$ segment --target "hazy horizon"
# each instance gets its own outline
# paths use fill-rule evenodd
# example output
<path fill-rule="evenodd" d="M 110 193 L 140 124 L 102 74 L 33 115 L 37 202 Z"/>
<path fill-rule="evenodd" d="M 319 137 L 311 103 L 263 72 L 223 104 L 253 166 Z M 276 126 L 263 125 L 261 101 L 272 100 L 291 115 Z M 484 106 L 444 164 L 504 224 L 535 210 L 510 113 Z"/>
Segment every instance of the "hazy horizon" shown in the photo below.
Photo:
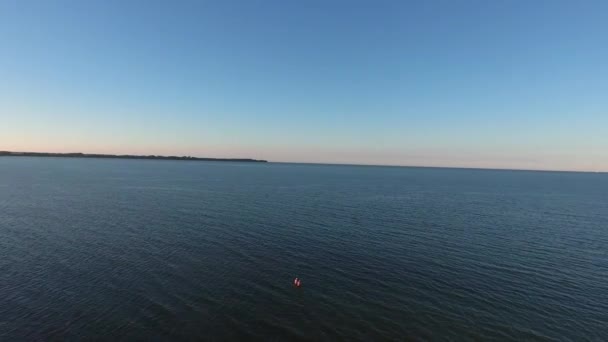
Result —
<path fill-rule="evenodd" d="M 65 1 L 4 1 L 0 3 L 0 48 L 0 150 L 17 151 L 176 155 L 224 158 L 251 158 L 282 162 L 581 171 L 608 171 L 608 3 L 600 1 L 505 2 L 461 1 L 400 2 L 396 1 L 358 2 L 229 1 L 225 2 Z"/>
<path fill-rule="evenodd" d="M 523 168 L 485 166 L 466 165 L 466 164 L 447 166 L 440 162 L 436 164 L 395 164 L 378 162 L 376 163 L 369 163 L 353 162 L 346 160 L 341 162 L 333 159 L 325 161 L 320 161 L 312 162 L 305 160 L 269 160 L 247 156 L 235 155 L 220 154 L 214 155 L 171 154 L 149 153 L 134 153 L 92 152 L 75 150 L 57 151 L 12 151 L 0 150 L 0 152 L 25 153 L 49 153 L 68 154 L 75 153 L 90 154 L 113 155 L 154 156 L 164 157 L 173 156 L 179 157 L 212 158 L 225 159 L 229 158 L 240 159 L 263 160 L 272 163 L 295 164 L 328 165 L 359 166 L 399 167 L 444 168 L 467 169 L 497 170 L 514 171 L 537 171 L 560 172 L 575 172 L 608 173 L 608 171 L 565 169 L 554 168 L 556 169 L 535 168 L 533 167 Z"/>

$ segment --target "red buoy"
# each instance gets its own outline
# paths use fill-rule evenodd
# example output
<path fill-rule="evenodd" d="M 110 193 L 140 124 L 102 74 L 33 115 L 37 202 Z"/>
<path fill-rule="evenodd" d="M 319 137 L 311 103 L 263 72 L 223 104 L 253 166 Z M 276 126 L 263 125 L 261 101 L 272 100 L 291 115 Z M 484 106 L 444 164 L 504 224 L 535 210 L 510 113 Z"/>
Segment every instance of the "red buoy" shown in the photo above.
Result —
<path fill-rule="evenodd" d="M 301 281 L 300 279 L 296 277 L 294 280 L 294 284 L 296 287 L 300 287 L 301 285 Z"/>

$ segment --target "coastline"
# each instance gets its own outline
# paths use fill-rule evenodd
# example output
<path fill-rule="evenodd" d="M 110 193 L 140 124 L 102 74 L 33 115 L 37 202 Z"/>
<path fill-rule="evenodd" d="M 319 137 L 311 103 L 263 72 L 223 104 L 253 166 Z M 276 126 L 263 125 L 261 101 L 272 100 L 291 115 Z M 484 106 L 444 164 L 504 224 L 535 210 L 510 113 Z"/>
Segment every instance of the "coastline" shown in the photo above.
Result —
<path fill-rule="evenodd" d="M 176 160 L 199 161 L 214 161 L 237 162 L 248 162 L 265 163 L 268 161 L 248 158 L 210 158 L 186 156 L 170 156 L 148 155 L 125 155 L 103 154 L 73 153 L 59 153 L 37 152 L 22 152 L 0 151 L 0 157 L 56 157 L 79 158 L 92 158 L 115 159 L 137 159 L 160 160 Z"/>

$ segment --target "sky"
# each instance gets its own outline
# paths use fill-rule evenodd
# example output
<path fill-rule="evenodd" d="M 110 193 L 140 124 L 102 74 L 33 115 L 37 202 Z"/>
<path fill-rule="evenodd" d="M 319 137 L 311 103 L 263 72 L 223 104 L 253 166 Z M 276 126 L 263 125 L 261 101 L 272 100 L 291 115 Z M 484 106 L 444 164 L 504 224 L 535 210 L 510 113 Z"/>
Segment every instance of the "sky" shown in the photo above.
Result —
<path fill-rule="evenodd" d="M 608 1 L 515 0 L 509 1 L 371 1 L 302 1 L 280 0 L 204 1 L 112 0 L 96 1 L 0 0 L 0 150 L 260 158 L 272 161 L 562 170 L 608 171 Z"/>

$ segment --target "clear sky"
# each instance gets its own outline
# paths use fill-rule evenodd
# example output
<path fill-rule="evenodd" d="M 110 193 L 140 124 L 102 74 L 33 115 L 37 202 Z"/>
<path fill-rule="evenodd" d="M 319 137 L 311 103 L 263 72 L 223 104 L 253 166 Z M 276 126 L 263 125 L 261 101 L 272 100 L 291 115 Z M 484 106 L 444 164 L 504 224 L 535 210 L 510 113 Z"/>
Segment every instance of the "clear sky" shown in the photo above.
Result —
<path fill-rule="evenodd" d="M 167 154 L 219 157 L 247 157 L 281 161 L 608 171 L 608 1 L 514 1 L 404 1 L 285 1 L 194 1 L 54 1 L 0 0 L 0 150 L 108 153 Z"/>

